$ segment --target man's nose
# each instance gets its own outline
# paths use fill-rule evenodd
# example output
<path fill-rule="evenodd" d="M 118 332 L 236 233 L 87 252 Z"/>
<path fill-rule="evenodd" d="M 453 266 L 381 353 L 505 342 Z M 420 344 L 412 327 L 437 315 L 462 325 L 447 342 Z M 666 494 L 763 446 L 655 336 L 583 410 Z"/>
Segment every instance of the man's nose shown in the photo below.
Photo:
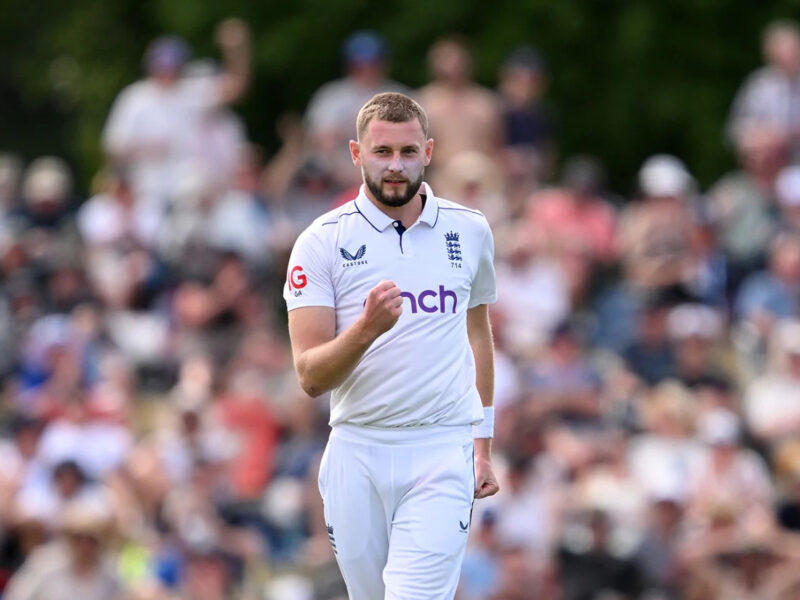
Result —
<path fill-rule="evenodd" d="M 403 164 L 400 158 L 400 154 L 398 153 L 393 155 L 392 159 L 389 164 L 389 169 L 395 172 L 399 172 L 404 170 Z"/>

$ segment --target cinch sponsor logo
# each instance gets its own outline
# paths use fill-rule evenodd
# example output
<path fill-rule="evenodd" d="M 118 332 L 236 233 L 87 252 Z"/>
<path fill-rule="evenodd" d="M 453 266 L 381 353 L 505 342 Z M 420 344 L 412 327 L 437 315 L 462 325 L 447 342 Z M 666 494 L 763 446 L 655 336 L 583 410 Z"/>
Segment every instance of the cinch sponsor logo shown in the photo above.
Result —
<path fill-rule="evenodd" d="M 401 296 L 408 300 L 411 305 L 411 311 L 414 315 L 420 310 L 426 313 L 433 313 L 437 312 L 446 313 L 448 308 L 451 308 L 450 312 L 455 314 L 457 306 L 457 296 L 455 292 L 445 289 L 443 285 L 440 285 L 438 291 L 430 290 L 424 290 L 417 296 L 410 292 L 401 292 Z M 452 302 L 446 302 L 449 298 Z"/>

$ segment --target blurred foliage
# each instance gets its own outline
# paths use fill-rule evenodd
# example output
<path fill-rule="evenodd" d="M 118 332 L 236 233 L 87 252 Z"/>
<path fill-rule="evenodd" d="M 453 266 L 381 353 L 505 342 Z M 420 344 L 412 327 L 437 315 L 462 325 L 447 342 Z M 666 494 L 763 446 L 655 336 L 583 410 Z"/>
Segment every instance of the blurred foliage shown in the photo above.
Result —
<path fill-rule="evenodd" d="M 763 26 L 773 18 L 798 18 L 800 6 L 796 1 L 737 2 L 733 0 L 661 0 L 652 4 L 621 0 L 493 0 L 408 0 L 377 3 L 364 0 L 297 0 L 293 2 L 157 0 L 45 0 L 34 5 L 22 0 L 4 0 L 0 33 L 0 150 L 15 150 L 27 158 L 46 153 L 62 154 L 77 168 L 84 186 L 101 163 L 98 138 L 111 103 L 121 88 L 141 76 L 141 57 L 148 41 L 161 33 L 178 33 L 193 45 L 196 56 L 219 56 L 213 42 L 214 25 L 225 16 L 240 16 L 252 26 L 254 42 L 254 79 L 248 98 L 237 108 L 244 117 L 253 140 L 272 150 L 276 148 L 275 119 L 284 110 L 302 111 L 312 92 L 322 83 L 340 75 L 340 44 L 355 29 L 372 28 L 387 36 L 393 51 L 391 76 L 415 87 L 427 82 L 425 56 L 430 43 L 443 33 L 464 33 L 474 44 L 476 78 L 493 87 L 500 62 L 515 45 L 526 43 L 535 46 L 546 58 L 550 74 L 548 101 L 556 116 L 561 157 L 577 152 L 595 153 L 607 163 L 618 191 L 631 193 L 635 171 L 646 156 L 656 152 L 673 152 L 684 159 L 705 187 L 733 164 L 722 135 L 723 123 L 735 90 L 747 73 L 760 64 L 760 36 Z"/>

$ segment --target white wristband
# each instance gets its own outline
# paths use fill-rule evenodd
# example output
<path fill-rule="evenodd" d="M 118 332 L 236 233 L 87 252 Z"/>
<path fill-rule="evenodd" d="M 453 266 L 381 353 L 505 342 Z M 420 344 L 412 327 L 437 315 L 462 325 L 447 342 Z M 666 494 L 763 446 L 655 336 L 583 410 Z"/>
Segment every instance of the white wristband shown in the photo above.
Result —
<path fill-rule="evenodd" d="M 472 427 L 473 438 L 492 438 L 494 430 L 494 406 L 483 406 L 483 421 L 479 424 Z"/>

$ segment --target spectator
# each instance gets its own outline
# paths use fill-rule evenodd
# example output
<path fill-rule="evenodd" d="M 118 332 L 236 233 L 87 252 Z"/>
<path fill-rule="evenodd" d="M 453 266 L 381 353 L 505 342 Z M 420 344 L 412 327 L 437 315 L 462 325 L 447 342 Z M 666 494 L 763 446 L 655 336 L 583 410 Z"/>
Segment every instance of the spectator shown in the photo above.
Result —
<path fill-rule="evenodd" d="M 428 51 L 428 64 L 433 80 L 418 91 L 418 100 L 425 110 L 431 123 L 431 135 L 436 141 L 436 165 L 443 165 L 459 151 L 476 151 L 495 158 L 504 143 L 499 99 L 493 92 L 475 83 L 472 78 L 472 56 L 465 41 L 457 37 L 443 37 L 434 43 Z"/>
<path fill-rule="evenodd" d="M 512 51 L 501 66 L 499 77 L 498 88 L 502 101 L 502 119 L 505 145 L 503 164 L 508 178 L 512 183 L 512 187 L 528 187 L 528 193 L 551 174 L 554 158 L 554 135 L 552 118 L 545 106 L 542 98 L 547 91 L 548 77 L 543 59 L 535 49 L 522 45 Z"/>
<path fill-rule="evenodd" d="M 683 524 L 684 508 L 682 499 L 674 497 L 667 489 L 649 497 L 647 523 L 634 557 L 641 574 L 645 597 L 663 598 L 671 600 L 681 598 L 682 576 L 681 558 L 678 551 L 684 537 Z"/>
<path fill-rule="evenodd" d="M 348 147 L 349 140 L 356 138 L 355 124 L 358 109 L 378 92 L 398 92 L 405 93 L 409 90 L 403 85 L 386 77 L 389 55 L 389 49 L 384 39 L 374 31 L 356 31 L 346 39 L 342 48 L 345 76 L 325 84 L 313 94 L 306 110 L 305 121 L 308 148 L 317 160 L 321 160 L 325 171 L 342 178 L 335 183 L 344 189 L 358 184 L 359 179 L 353 179 L 357 174 L 353 175 Z"/>
<path fill-rule="evenodd" d="M 40 157 L 31 163 L 25 171 L 22 190 L 24 205 L 20 215 L 21 239 L 27 255 L 38 269 L 47 269 L 66 258 L 77 256 L 79 242 L 74 220 L 72 201 L 72 176 L 65 162 L 58 157 Z"/>
<path fill-rule="evenodd" d="M 621 354 L 632 373 L 649 385 L 654 385 L 665 379 L 675 376 L 676 372 L 675 356 L 673 348 L 669 338 L 667 324 L 667 317 L 672 304 L 668 296 L 662 292 L 648 296 L 643 302 L 642 308 L 636 323 L 635 336 L 631 344 L 626 347 Z"/>
<path fill-rule="evenodd" d="M 445 163 L 441 163 L 436 184 L 437 194 L 441 189 L 442 197 L 446 197 L 463 205 L 483 212 L 495 230 L 504 227 L 509 216 L 509 212 L 503 190 L 503 178 L 497 164 L 489 157 L 478 152 L 466 151 L 455 154 Z"/>
<path fill-rule="evenodd" d="M 616 258 L 617 251 L 615 238 L 616 216 L 614 209 L 603 197 L 604 173 L 602 165 L 594 157 L 574 156 L 565 163 L 562 177 L 563 183 L 561 188 L 545 190 L 534 194 L 528 201 L 526 214 L 533 236 L 546 245 L 556 248 L 579 248 L 592 261 L 607 264 Z"/>
<path fill-rule="evenodd" d="M 101 176 L 103 190 L 86 201 L 78 211 L 77 222 L 85 248 L 85 261 L 87 276 L 93 291 L 106 307 L 116 310 L 150 307 L 160 292 L 163 281 L 161 265 L 155 253 L 156 236 L 162 224 L 162 216 L 145 203 L 137 203 L 129 180 L 120 172 Z"/>
<path fill-rule="evenodd" d="M 768 268 L 748 276 L 742 284 L 735 299 L 735 310 L 738 317 L 753 325 L 762 339 L 766 339 L 774 322 L 779 319 L 794 317 L 797 313 L 797 305 L 800 298 L 800 237 L 789 232 L 775 237 L 771 243 Z"/>
<path fill-rule="evenodd" d="M 691 548 L 687 549 L 684 558 L 688 573 L 688 580 L 684 597 L 688 600 L 698 600 L 706 598 L 764 598 L 787 599 L 796 597 L 800 589 L 800 578 L 798 574 L 800 563 L 800 547 L 795 535 L 780 532 L 771 521 L 756 523 L 746 522 L 738 528 L 731 527 L 715 532 L 703 539 L 694 541 Z"/>
<path fill-rule="evenodd" d="M 528 396 L 528 407 L 530 414 L 542 419 L 554 418 L 578 429 L 593 428 L 597 426 L 602 413 L 601 401 L 602 381 L 588 358 L 587 343 L 583 334 L 576 323 L 565 321 L 553 330 L 546 353 L 527 368 L 523 368 L 522 377 L 523 393 Z"/>
<path fill-rule="evenodd" d="M 728 260 L 723 251 L 719 246 L 714 217 L 709 213 L 708 207 L 699 203 L 695 208 L 690 240 L 690 245 L 686 271 L 684 275 L 684 285 L 693 296 L 702 302 L 720 308 L 726 308 L 728 303 L 729 274 L 730 270 Z"/>
<path fill-rule="evenodd" d="M 711 376 L 717 376 L 724 372 L 724 361 L 719 355 L 721 337 L 724 331 L 724 320 L 722 315 L 709 306 L 697 303 L 685 303 L 672 308 L 667 317 L 667 332 L 673 344 L 675 360 L 675 371 L 677 378 L 690 387 L 704 381 Z"/>
<path fill-rule="evenodd" d="M 659 288 L 682 284 L 688 263 L 689 239 L 693 224 L 692 205 L 694 190 L 694 180 L 681 160 L 669 155 L 657 155 L 650 158 L 641 166 L 638 177 L 642 198 L 624 211 L 620 225 L 619 239 L 627 276 L 634 282 L 648 288 Z"/>
<path fill-rule="evenodd" d="M 708 196 L 708 214 L 717 233 L 719 242 L 729 261 L 731 270 L 730 289 L 735 290 L 747 273 L 763 265 L 770 240 L 776 227 L 775 200 L 775 178 L 788 160 L 785 135 L 773 126 L 765 124 L 751 124 L 736 139 L 736 151 L 740 169 L 724 175 L 710 190 Z"/>
<path fill-rule="evenodd" d="M 641 407 L 642 432 L 633 436 L 630 444 L 629 457 L 633 474 L 648 495 L 657 495 L 668 493 L 683 502 L 690 492 L 689 482 L 693 480 L 703 458 L 703 447 L 693 438 L 693 430 L 697 412 L 695 398 L 689 390 L 675 381 L 664 381 L 653 388 Z"/>
<path fill-rule="evenodd" d="M 700 418 L 698 436 L 709 449 L 703 465 L 699 467 L 690 493 L 688 518 L 696 523 L 706 515 L 710 514 L 713 505 L 726 505 L 734 507 L 741 520 L 745 521 L 770 517 L 775 494 L 767 466 L 761 457 L 752 450 L 741 448 L 741 429 L 737 415 L 725 409 L 719 408 L 708 412 Z"/>
<path fill-rule="evenodd" d="M 769 126 L 786 134 L 792 156 L 797 159 L 798 142 L 800 131 L 800 115 L 795 108 L 800 96 L 800 30 L 796 22 L 785 20 L 771 22 L 765 29 L 763 35 L 763 52 L 765 65 L 749 75 L 736 94 L 728 120 L 727 131 L 731 139 L 736 140 L 753 124 Z"/>
<path fill-rule="evenodd" d="M 573 515 L 570 526 L 566 531 L 558 556 L 563 586 L 563 596 L 565 600 L 591 600 L 601 594 L 616 593 L 625 597 L 636 597 L 642 589 L 641 575 L 635 562 L 628 556 L 622 555 L 615 547 L 608 515 L 602 511 L 594 510 Z"/>
<path fill-rule="evenodd" d="M 495 334 L 503 339 L 511 353 L 516 356 L 527 356 L 544 347 L 552 330 L 568 316 L 571 305 L 566 277 L 553 253 L 546 248 L 537 248 L 526 223 L 515 223 L 511 228 L 506 240 L 498 240 L 498 246 L 505 246 L 503 253 L 506 259 L 497 266 L 498 303 L 494 306 Z"/>
<path fill-rule="evenodd" d="M 119 582 L 112 561 L 113 556 L 109 547 L 111 519 L 107 507 L 77 500 L 65 512 L 60 536 L 52 542 L 37 549 L 27 560 L 20 571 L 12 578 L 4 595 L 9 600 L 65 600 L 73 598 L 77 595 L 84 600 L 116 600 L 122 598 Z"/>
<path fill-rule="evenodd" d="M 245 258 L 249 266 L 262 270 L 271 263 L 271 254 L 278 243 L 273 239 L 274 219 L 267 201 L 259 192 L 259 178 L 262 167 L 262 158 L 260 149 L 251 145 L 236 152 L 237 158 L 235 173 L 230 189 L 221 196 L 213 209 L 210 218 L 210 245 L 236 252 Z"/>
<path fill-rule="evenodd" d="M 196 154 L 206 146 L 201 141 L 206 126 L 220 108 L 236 101 L 243 95 L 248 85 L 250 65 L 249 31 L 244 23 L 233 18 L 219 23 L 215 38 L 222 51 L 224 68 L 223 74 L 192 76 L 184 73 L 183 69 L 189 56 L 187 43 L 175 36 L 160 38 L 151 43 L 145 55 L 146 78 L 125 88 L 114 103 L 103 133 L 103 145 L 112 163 L 129 171 L 137 202 L 153 202 L 157 210 L 165 208 L 173 193 L 173 183 L 178 167 L 186 161 L 197 161 L 203 157 Z"/>
<path fill-rule="evenodd" d="M 781 442 L 796 436 L 800 429 L 800 406 L 796 400 L 796 390 L 800 377 L 800 323 L 796 319 L 780 320 L 775 324 L 770 335 L 771 357 L 766 373 L 756 378 L 747 386 L 743 401 L 743 414 L 750 433 L 767 449 L 774 449 Z"/>
<path fill-rule="evenodd" d="M 518 549 L 527 555 L 548 556 L 553 549 L 561 529 L 564 488 L 559 474 L 548 463 L 548 457 L 543 455 L 531 461 L 525 458 L 512 458 L 504 479 L 505 487 L 497 496 L 490 508 L 497 517 L 496 529 L 497 543 L 501 547 Z"/>

